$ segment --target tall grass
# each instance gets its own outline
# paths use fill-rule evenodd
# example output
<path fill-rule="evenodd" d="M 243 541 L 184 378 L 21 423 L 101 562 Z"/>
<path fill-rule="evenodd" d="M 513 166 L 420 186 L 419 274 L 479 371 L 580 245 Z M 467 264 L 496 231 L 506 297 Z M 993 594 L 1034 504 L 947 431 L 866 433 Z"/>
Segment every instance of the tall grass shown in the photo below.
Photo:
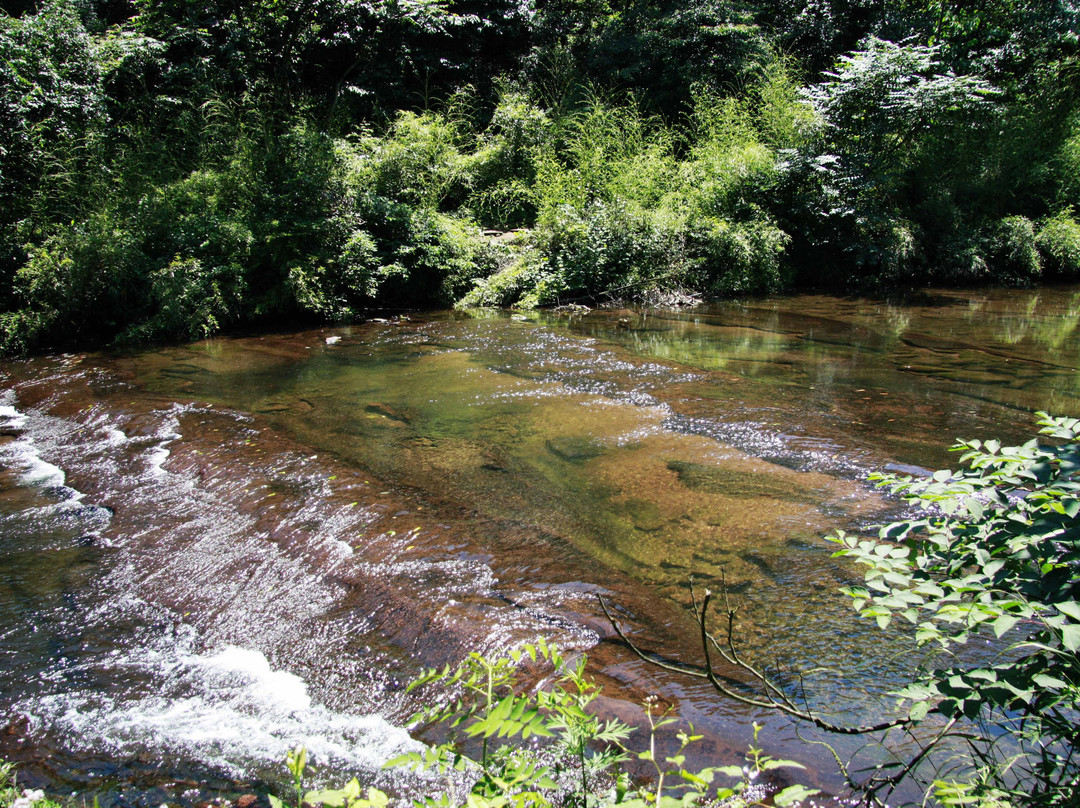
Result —
<path fill-rule="evenodd" d="M 530 152 L 535 181 L 531 197 L 536 207 L 535 227 L 529 241 L 534 251 L 509 264 L 501 273 L 482 282 L 465 302 L 538 305 L 646 297 L 660 288 L 707 294 L 775 291 L 785 284 L 782 256 L 788 239 L 767 213 L 767 198 L 776 176 L 776 153 L 762 138 L 752 113 L 730 98 L 700 92 L 685 119 L 675 125 L 643 112 L 633 98 L 616 101 L 593 92 L 577 107 L 551 119 L 547 139 L 534 144 Z"/>

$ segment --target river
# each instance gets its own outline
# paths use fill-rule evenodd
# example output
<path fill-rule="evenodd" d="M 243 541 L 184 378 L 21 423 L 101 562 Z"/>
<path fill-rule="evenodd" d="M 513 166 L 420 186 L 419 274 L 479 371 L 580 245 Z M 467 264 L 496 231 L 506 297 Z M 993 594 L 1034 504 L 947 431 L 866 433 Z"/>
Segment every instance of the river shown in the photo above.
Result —
<path fill-rule="evenodd" d="M 417 745 L 403 727 L 419 700 L 403 688 L 420 669 L 544 636 L 572 654 L 586 653 L 608 713 L 639 720 L 641 698 L 654 693 L 705 734 L 695 759 L 734 762 L 760 721 L 765 748 L 809 764 L 801 779 L 833 791 L 840 786 L 825 751 L 804 744 L 791 721 L 725 702 L 704 687 L 640 662 L 618 641 L 597 603 L 604 596 L 637 642 L 670 658 L 697 659 L 696 628 L 687 611 L 690 583 L 725 590 L 739 605 L 739 641 L 749 656 L 803 674 L 810 703 L 844 721 L 876 715 L 916 660 L 901 632 L 884 633 L 856 618 L 838 588 L 858 580 L 858 571 L 833 557 L 825 535 L 894 519 L 901 507 L 863 481 L 874 470 L 919 472 L 956 463 L 946 449 L 956 438 L 1028 439 L 1036 410 L 1080 415 L 1080 287 L 1021 290 L 927 292 L 899 302 L 803 295 L 667 311 L 421 313 L 335 328 L 225 338 L 134 353 L 56 355 L 5 363 L 0 374 L 0 711 L 0 756 L 19 762 L 21 783 L 65 793 L 98 792 L 104 805 L 184 804 L 281 785 L 285 750 L 303 742 L 316 762 L 315 782 L 334 783 L 355 775 L 398 793 L 416 793 L 424 781 L 380 768 L 385 759 Z"/>

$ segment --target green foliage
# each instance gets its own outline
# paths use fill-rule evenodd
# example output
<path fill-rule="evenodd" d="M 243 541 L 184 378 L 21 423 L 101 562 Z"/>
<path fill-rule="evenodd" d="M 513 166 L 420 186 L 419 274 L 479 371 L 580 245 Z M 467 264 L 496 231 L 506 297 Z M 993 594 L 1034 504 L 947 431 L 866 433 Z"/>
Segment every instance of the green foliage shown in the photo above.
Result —
<path fill-rule="evenodd" d="M 686 768 L 686 749 L 701 738 L 688 731 L 675 733 L 680 745 L 674 754 L 661 757 L 656 749 L 658 732 L 674 726 L 677 720 L 657 710 L 653 699 L 645 703 L 649 742 L 635 754 L 625 744 L 631 728 L 616 720 L 602 721 L 588 709 L 601 691 L 585 674 L 585 657 L 571 665 L 555 647 L 542 640 L 495 658 L 474 653 L 456 668 L 427 671 L 410 684 L 409 690 L 436 685 L 450 692 L 450 698 L 418 713 L 412 721 L 456 730 L 482 742 L 479 756 L 471 759 L 454 741 L 391 761 L 386 765 L 471 773 L 472 784 L 463 802 L 470 808 L 577 806 L 581 808 L 619 805 L 628 808 L 687 808 L 699 804 L 727 804 L 744 808 L 759 805 L 768 792 L 754 782 L 761 773 L 784 767 L 803 768 L 793 761 L 772 759 L 757 744 L 758 725 L 744 765 L 726 765 L 691 771 Z M 554 668 L 554 680 L 542 689 L 523 691 L 519 683 L 519 667 L 523 665 L 549 665 Z M 772 804 L 785 807 L 819 792 L 797 784 L 772 795 Z M 649 765 L 656 774 L 649 783 L 633 788 L 626 762 L 633 756 Z M 447 807 L 463 804 L 456 792 L 450 791 L 414 804 Z M 719 785 L 717 775 L 736 781 L 731 785 Z M 547 747 L 535 744 L 538 739 L 550 739 Z M 495 748 L 490 745 L 496 741 L 509 741 Z"/>
<path fill-rule="evenodd" d="M 807 146 L 816 134 L 821 121 L 802 94 L 802 86 L 798 79 L 798 64 L 791 58 L 777 57 L 769 60 L 762 70 L 751 97 L 754 101 L 754 115 L 763 141 L 773 149 L 795 149 Z"/>
<path fill-rule="evenodd" d="M 304 792 L 303 787 L 304 775 L 309 765 L 307 750 L 301 744 L 288 751 L 286 758 L 286 767 L 291 775 L 295 798 L 295 808 L 303 808 L 303 806 L 326 806 L 326 808 L 387 808 L 390 798 L 381 790 L 369 787 L 364 796 L 356 778 L 351 779 L 342 789 L 323 789 Z M 272 808 L 285 808 L 286 803 L 279 797 L 269 793 L 268 798 Z"/>
<path fill-rule="evenodd" d="M 942 65 L 938 48 L 913 44 L 898 44 L 872 37 L 861 43 L 861 49 L 839 59 L 835 69 L 824 74 L 824 81 L 809 88 L 807 94 L 823 124 L 819 156 L 810 160 L 808 153 L 792 163 L 793 179 L 804 184 L 796 210 L 806 210 L 807 218 L 799 220 L 798 227 L 817 231 L 820 242 L 847 252 L 846 263 L 868 280 L 894 282 L 915 272 L 915 262 L 924 252 L 928 267 L 934 267 L 938 248 L 954 235 L 960 222 L 941 207 L 954 205 L 955 193 L 971 193 L 972 151 L 964 147 L 986 130 L 994 119 L 996 90 L 986 79 L 976 75 L 956 75 Z M 1010 258 L 1001 262 L 1013 270 L 1012 236 L 1004 234 L 1002 249 Z M 924 247 L 919 242 L 923 236 L 931 241 Z"/>
<path fill-rule="evenodd" d="M 595 96 L 580 109 L 552 123 L 547 142 L 534 149 L 536 225 L 530 242 L 537 251 L 484 281 L 462 302 L 511 303 L 528 306 L 646 296 L 656 289 L 677 288 L 713 295 L 774 291 L 783 287 L 788 277 L 782 258 L 788 239 L 764 208 L 777 177 L 775 153 L 760 141 L 753 115 L 732 99 L 701 91 L 684 130 L 642 113 L 633 103 L 616 105 Z"/>
<path fill-rule="evenodd" d="M 491 658 L 473 652 L 458 668 L 427 671 L 410 684 L 410 689 L 436 684 L 459 691 L 458 696 L 443 704 L 437 704 L 412 717 L 414 723 L 436 723 L 463 730 L 466 737 L 481 739 L 482 747 L 478 761 L 467 758 L 453 742 L 399 758 L 389 764 L 426 768 L 472 770 L 478 775 L 467 800 L 469 807 L 537 804 L 551 805 L 550 792 L 558 788 L 560 779 L 579 784 L 575 801 L 585 807 L 592 781 L 625 758 L 619 744 L 629 733 L 629 727 L 613 719 L 604 723 L 586 710 L 600 691 L 584 674 L 584 658 L 571 667 L 556 649 L 542 640 L 511 652 L 508 656 Z M 518 693 L 517 667 L 527 656 L 531 663 L 550 664 L 558 677 L 549 689 Z M 547 761 L 523 743 L 534 737 L 552 738 L 555 757 Z M 520 739 L 521 746 L 489 748 L 493 739 Z"/>
<path fill-rule="evenodd" d="M 665 714 L 655 715 L 652 702 L 646 702 L 646 713 L 649 730 L 649 746 L 637 754 L 638 759 L 646 762 L 653 770 L 652 783 L 638 790 L 638 794 L 616 802 L 626 808 L 689 808 L 700 803 L 739 806 L 743 808 L 760 805 L 766 792 L 753 784 L 761 773 L 781 768 L 805 768 L 795 761 L 775 759 L 768 755 L 757 745 L 761 726 L 755 722 L 753 740 L 748 749 L 745 766 L 731 765 L 709 767 L 693 772 L 685 769 L 687 748 L 702 737 L 681 731 L 676 734 L 680 744 L 676 754 L 659 759 L 656 750 L 657 731 L 676 722 Z M 780 808 L 797 803 L 817 794 L 818 790 L 797 784 L 770 795 L 770 802 Z M 714 785 L 717 775 L 736 780 L 731 786 Z M 671 779 L 677 784 L 672 788 Z"/>
<path fill-rule="evenodd" d="M 547 268 L 536 255 L 534 251 L 530 251 L 513 258 L 487 278 L 477 279 L 474 286 L 455 304 L 456 308 L 466 309 L 480 307 L 507 307 L 515 305 L 524 308 L 530 308 L 539 305 L 539 293 L 548 281 Z"/>
<path fill-rule="evenodd" d="M 458 148 L 454 122 L 446 114 L 402 112 L 395 120 L 384 137 L 368 137 L 359 145 L 365 155 L 352 182 L 366 187 L 376 194 L 402 203 L 436 209 L 442 205 L 446 197 L 456 191 L 459 198 L 462 191 L 454 187 L 461 182 L 462 156 Z"/>
<path fill-rule="evenodd" d="M 1080 224 L 1073 215 L 1071 210 L 1066 210 L 1046 219 L 1042 224 L 1036 239 L 1037 244 L 1049 274 L 1066 277 L 1080 277 Z"/>
<path fill-rule="evenodd" d="M 973 7 L 937 2 L 878 3 L 865 0 L 723 2 L 564 0 L 527 4 L 504 0 L 225 3 L 143 0 L 128 5 L 51 0 L 0 18 L 0 337 L 5 352 L 120 340 L 184 339 L 273 318 L 349 319 L 376 305 L 546 304 L 657 297 L 656 292 L 720 295 L 770 292 L 798 283 L 1030 282 L 1041 272 L 1072 274 L 1069 224 L 1054 212 L 1076 207 L 1080 180 L 1077 116 L 1080 52 L 1068 4 L 992 2 Z M 530 229 L 525 252 L 490 242 L 483 229 Z"/>
<path fill-rule="evenodd" d="M 552 120 L 544 110 L 530 102 L 524 94 L 509 89 L 501 95 L 487 130 L 481 135 L 475 151 L 466 157 L 467 171 L 470 176 L 468 206 L 480 221 L 490 227 L 509 228 L 531 223 L 536 217 L 538 191 L 536 187 L 538 164 L 545 150 L 550 148 L 554 137 Z"/>
<path fill-rule="evenodd" d="M 382 790 L 370 787 L 363 793 L 357 779 L 353 778 L 342 789 L 326 789 L 310 791 L 304 795 L 303 802 L 310 805 L 323 805 L 329 808 L 386 808 L 389 804 L 389 798 Z"/>
<path fill-rule="evenodd" d="M 668 280 L 665 276 L 679 271 L 678 258 L 681 251 L 680 234 L 658 217 L 619 200 L 611 202 L 595 201 L 581 209 L 568 205 L 549 213 L 538 239 L 546 260 L 548 273 L 537 286 L 531 304 L 548 305 L 585 299 L 599 299 L 602 294 L 632 293 L 635 287 L 640 291 L 654 278 Z"/>
<path fill-rule="evenodd" d="M 14 764 L 4 761 L 0 761 L 0 804 L 6 808 L 16 799 L 17 795 L 14 773 Z"/>
<path fill-rule="evenodd" d="M 763 216 L 746 222 L 732 222 L 721 219 L 705 219 L 691 231 L 692 252 L 697 254 L 696 267 L 689 275 L 691 286 L 713 296 L 726 296 L 767 293 L 784 288 L 789 280 L 789 273 L 783 263 L 783 255 L 791 238 L 772 222 Z"/>
<path fill-rule="evenodd" d="M 1040 433 L 1054 442 L 1048 445 L 1033 440 L 1019 447 L 1006 447 L 995 441 L 965 441 L 955 447 L 967 469 L 938 471 L 926 481 L 877 474 L 877 481 L 920 507 L 925 515 L 884 526 L 877 539 L 863 540 L 840 533 L 835 539 L 845 548 L 838 552 L 866 566 L 866 586 L 847 589 L 861 615 L 875 619 L 883 628 L 897 615 L 915 626 L 916 641 L 951 649 L 982 633 L 1011 644 L 1009 653 L 991 664 L 961 664 L 925 671 L 899 694 L 915 722 L 933 713 L 951 721 L 977 719 L 990 725 L 984 733 L 967 736 L 969 748 L 983 769 L 955 794 L 1000 795 L 1022 805 L 1069 805 L 1080 785 L 1080 771 L 1075 756 L 1080 684 L 1080 420 L 1039 414 Z"/>
<path fill-rule="evenodd" d="M 1029 219 L 1021 216 L 1011 216 L 1001 220 L 992 231 L 988 253 L 988 262 L 996 277 L 1007 282 L 1028 282 L 1039 277 L 1042 271 L 1041 259 L 1036 244 L 1034 225 Z"/>
<path fill-rule="evenodd" d="M 1065 137 L 1056 156 L 1057 172 L 1060 178 L 1061 199 L 1068 205 L 1080 203 L 1080 111 L 1074 111 L 1069 120 Z"/>
<path fill-rule="evenodd" d="M 43 4 L 39 13 L 16 18 L 0 15 L 0 285 L 0 303 L 7 303 L 11 278 L 26 254 L 20 244 L 26 230 L 41 221 L 71 220 L 82 208 L 88 194 L 96 189 L 96 158 L 100 151 L 105 108 L 99 65 L 95 62 L 93 44 L 73 4 L 57 0 Z"/>
<path fill-rule="evenodd" d="M 766 40 L 740 5 L 715 0 L 681 0 L 610 2 L 603 0 L 548 0 L 537 5 L 534 33 L 536 43 L 529 77 L 539 83 L 561 67 L 583 84 L 603 83 L 615 89 L 636 94 L 649 109 L 671 113 L 690 100 L 693 86 L 705 83 L 714 89 L 728 88 L 745 81 L 766 52 Z"/>
<path fill-rule="evenodd" d="M 102 208 L 81 219 L 56 227 L 17 272 L 14 285 L 22 305 L 6 324 L 8 350 L 95 340 L 140 340 L 207 336 L 228 325 L 257 322 L 273 317 L 313 314 L 328 318 L 350 317 L 378 292 L 381 278 L 375 239 L 364 227 L 355 201 L 347 193 L 343 164 L 332 140 L 300 125 L 283 133 L 258 126 L 241 128 L 230 152 L 212 169 L 194 171 L 178 179 L 149 187 L 133 202 L 105 198 Z"/>
<path fill-rule="evenodd" d="M 18 789 L 14 764 L 0 759 L 0 808 L 61 808 L 62 804 L 60 801 L 47 797 L 42 790 L 32 789 Z M 97 808 L 97 802 L 95 798 L 94 808 Z"/>

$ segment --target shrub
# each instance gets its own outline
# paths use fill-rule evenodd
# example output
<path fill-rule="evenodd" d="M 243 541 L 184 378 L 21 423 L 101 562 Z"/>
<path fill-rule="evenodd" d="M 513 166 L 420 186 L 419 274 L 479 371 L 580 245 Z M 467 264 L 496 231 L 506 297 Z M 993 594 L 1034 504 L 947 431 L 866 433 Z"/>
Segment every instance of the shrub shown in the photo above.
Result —
<path fill-rule="evenodd" d="M 523 308 L 533 308 L 539 305 L 537 290 L 541 289 L 551 276 L 545 264 L 539 261 L 533 249 L 514 257 L 501 268 L 487 278 L 477 279 L 473 288 L 455 304 L 455 308 L 492 307 L 503 307 L 517 305 Z"/>
<path fill-rule="evenodd" d="M 965 737 L 975 765 L 935 784 L 941 800 L 1003 798 L 1027 806 L 1071 806 L 1080 785 L 1080 763 L 1076 756 L 1080 697 L 1080 420 L 1039 414 L 1040 433 L 1055 442 L 1045 446 L 1034 439 L 1019 447 L 1006 447 L 995 441 L 964 441 L 954 447 L 967 469 L 938 471 L 928 480 L 876 475 L 876 480 L 920 507 L 925 515 L 884 526 L 876 540 L 837 535 L 843 554 L 866 566 L 865 586 L 847 590 L 860 614 L 886 626 L 895 615 L 914 625 L 916 642 L 951 649 L 982 633 L 1013 640 L 1012 652 L 990 665 L 973 664 L 926 670 L 899 693 L 911 719 L 917 722 L 933 712 L 946 721 L 938 740 L 954 729 Z M 977 736 L 962 729 L 964 719 L 984 721 L 986 729 Z"/>
<path fill-rule="evenodd" d="M 919 241 L 917 237 L 918 230 L 914 223 L 902 219 L 897 215 L 865 216 L 856 218 L 854 230 L 855 243 L 847 250 L 856 270 L 860 273 L 864 283 L 877 284 L 895 283 L 912 275 Z"/>
<path fill-rule="evenodd" d="M 441 775 L 453 769 L 466 773 L 467 794 L 454 789 L 416 804 L 448 808 L 465 804 L 471 808 L 502 808 L 512 806 L 599 808 L 618 805 L 627 808 L 692 808 L 695 804 L 757 806 L 769 795 L 771 804 L 783 807 L 818 793 L 797 784 L 774 794 L 752 782 L 763 772 L 783 767 L 803 767 L 792 761 L 774 760 L 757 747 L 757 730 L 744 765 L 722 765 L 691 772 L 685 768 L 685 750 L 698 739 L 691 728 L 675 733 L 681 745 L 675 754 L 660 759 L 655 750 L 658 731 L 672 726 L 676 720 L 657 710 L 652 700 L 645 702 L 647 747 L 633 755 L 651 771 L 650 782 L 634 786 L 626 762 L 632 756 L 625 744 L 632 728 L 617 720 L 601 720 L 588 709 L 601 690 L 585 673 L 586 657 L 570 662 L 553 646 L 541 640 L 498 657 L 471 653 L 458 667 L 427 671 L 410 684 L 409 689 L 437 687 L 449 692 L 410 720 L 417 725 L 438 725 L 452 733 L 451 741 L 419 753 L 410 753 L 387 764 L 437 770 Z M 519 667 L 552 667 L 552 675 L 544 687 L 526 691 L 519 682 Z M 468 738 L 480 740 L 479 754 L 465 754 L 462 741 Z M 717 778 L 725 778 L 732 784 L 724 785 Z"/>
<path fill-rule="evenodd" d="M 987 262 L 992 272 L 1000 279 L 1007 282 L 1020 283 L 1030 282 L 1040 276 L 1042 271 L 1041 259 L 1036 244 L 1034 225 L 1029 219 L 1021 216 L 1011 216 L 1003 219 L 991 230 L 987 255 Z"/>
<path fill-rule="evenodd" d="M 781 260 L 790 237 L 773 223 L 763 217 L 749 222 L 732 222 L 725 220 L 708 220 L 691 224 L 691 252 L 695 256 L 696 270 L 688 275 L 689 285 L 713 296 L 768 293 L 782 289 L 789 277 Z"/>
<path fill-rule="evenodd" d="M 147 319 L 131 326 L 119 337 L 123 341 L 140 341 L 146 339 L 159 339 L 164 336 L 186 339 L 204 338 L 216 333 L 236 317 L 244 292 L 243 275 L 233 267 L 207 266 L 198 258 L 176 256 L 168 265 L 150 272 L 148 306 L 151 312 Z"/>
<path fill-rule="evenodd" d="M 290 266 L 287 283 L 300 309 L 329 319 L 342 320 L 355 316 L 357 302 L 364 299 L 374 299 L 379 292 L 379 271 L 377 267 L 377 246 L 370 234 L 360 228 L 349 233 L 338 255 L 329 261 L 321 261 L 315 255 Z"/>
<path fill-rule="evenodd" d="M 4 14 L 0 19 L 0 155 L 4 156 L 0 177 L 0 221 L 7 224 L 34 210 L 49 220 L 58 213 L 69 217 L 81 207 L 78 180 L 92 177 L 100 166 L 85 166 L 86 146 L 97 137 L 105 121 L 105 101 L 101 84 L 101 72 L 95 60 L 91 38 L 81 20 L 75 3 L 63 0 L 42 3 L 38 12 L 17 17 Z"/>
<path fill-rule="evenodd" d="M 83 218 L 58 227 L 35 248 L 14 279 L 21 313 L 5 318 L 6 348 L 27 350 L 79 341 L 136 341 L 207 336 L 228 325 L 306 314 L 332 318 L 349 317 L 379 292 L 380 280 L 374 236 L 364 227 L 354 199 L 347 194 L 343 161 L 329 138 L 302 124 L 277 132 L 270 121 L 242 131 L 225 158 L 173 180 L 152 184 L 135 200 L 98 200 L 100 208 Z"/>
<path fill-rule="evenodd" d="M 990 277 L 985 255 L 986 249 L 985 240 L 978 231 L 972 228 L 951 224 L 938 243 L 933 263 L 938 276 L 945 281 L 967 283 L 985 281 Z"/>
<path fill-rule="evenodd" d="M 369 135 L 358 140 L 354 147 L 354 156 L 350 166 L 350 180 L 355 186 L 364 188 L 375 194 L 404 203 L 430 209 L 438 209 L 449 196 L 458 201 L 464 198 L 463 156 L 457 145 L 458 133 L 454 122 L 446 115 L 434 112 L 417 113 L 405 111 L 398 114 L 386 134 L 380 137 Z"/>
<path fill-rule="evenodd" d="M 1080 110 L 1073 112 L 1067 124 L 1066 136 L 1056 156 L 1056 166 L 1059 184 L 1059 195 L 1065 204 L 1075 204 L 1080 197 Z"/>
<path fill-rule="evenodd" d="M 754 102 L 753 113 L 764 142 L 774 149 L 792 149 L 806 146 L 820 127 L 820 120 L 801 92 L 801 86 L 796 76 L 796 66 L 791 58 L 775 57 L 766 64 L 752 94 Z"/>
<path fill-rule="evenodd" d="M 536 161 L 538 218 L 534 241 L 539 257 L 507 269 L 505 275 L 474 293 L 468 300 L 505 300 L 512 295 L 523 305 L 545 305 L 567 301 L 641 297 L 659 287 L 683 287 L 713 295 L 779 290 L 788 278 L 782 262 L 788 238 L 761 208 L 777 178 L 775 154 L 758 139 L 751 115 L 736 101 L 699 91 L 687 130 L 683 133 L 639 112 L 633 104 L 615 106 L 596 97 L 561 122 L 562 139 L 555 148 L 543 149 Z"/>
<path fill-rule="evenodd" d="M 15 289 L 25 308 L 8 322 L 13 328 L 28 327 L 26 334 L 13 340 L 32 350 L 45 345 L 70 342 L 74 340 L 93 340 L 117 333 L 135 310 L 139 312 L 145 291 L 145 264 L 136 235 L 124 226 L 115 211 L 104 211 L 60 229 L 40 247 L 32 249 L 29 261 L 16 272 Z"/>
<path fill-rule="evenodd" d="M 531 223 L 536 217 L 539 190 L 536 186 L 537 168 L 541 155 L 554 147 L 555 126 L 547 114 L 520 93 L 506 92 L 501 98 L 475 152 L 465 157 L 463 163 L 464 170 L 470 177 L 470 193 L 468 205 L 478 219 L 490 226 L 508 228 Z"/>
<path fill-rule="evenodd" d="M 685 267 L 682 235 L 661 215 L 643 210 L 619 199 L 609 202 L 595 201 L 581 210 L 568 205 L 549 218 L 540 237 L 540 248 L 551 272 L 537 290 L 537 303 L 544 305 L 620 295 L 629 296 L 659 282 L 677 283 Z"/>
<path fill-rule="evenodd" d="M 1080 277 L 1080 224 L 1074 217 L 1071 209 L 1062 211 L 1044 221 L 1036 238 L 1036 242 L 1048 273 L 1059 276 L 1070 277 Z"/>

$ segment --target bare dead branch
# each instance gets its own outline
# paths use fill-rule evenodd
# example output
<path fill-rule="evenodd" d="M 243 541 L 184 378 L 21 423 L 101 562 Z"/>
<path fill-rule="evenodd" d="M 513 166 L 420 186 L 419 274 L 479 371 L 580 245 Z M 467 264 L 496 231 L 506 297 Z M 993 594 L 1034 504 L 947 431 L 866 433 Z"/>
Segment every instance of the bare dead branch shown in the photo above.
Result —
<path fill-rule="evenodd" d="M 844 735 L 859 735 L 882 732 L 899 727 L 907 727 L 913 723 L 910 718 L 900 718 L 863 726 L 846 726 L 833 723 L 794 703 L 770 677 L 741 658 L 738 654 L 734 640 L 734 624 L 736 608 L 727 608 L 727 645 L 722 647 L 708 629 L 708 608 L 713 594 L 707 589 L 698 608 L 697 597 L 693 596 L 695 617 L 699 626 L 705 659 L 704 666 L 688 663 L 671 664 L 643 651 L 628 637 L 610 611 L 603 597 L 598 595 L 598 599 L 607 619 L 618 636 L 634 654 L 647 663 L 678 674 L 706 680 L 720 694 L 748 706 L 778 711 L 812 724 L 830 733 Z M 748 674 L 765 693 L 761 698 L 737 692 L 720 680 L 712 664 L 710 648 L 721 651 L 726 660 Z"/>

